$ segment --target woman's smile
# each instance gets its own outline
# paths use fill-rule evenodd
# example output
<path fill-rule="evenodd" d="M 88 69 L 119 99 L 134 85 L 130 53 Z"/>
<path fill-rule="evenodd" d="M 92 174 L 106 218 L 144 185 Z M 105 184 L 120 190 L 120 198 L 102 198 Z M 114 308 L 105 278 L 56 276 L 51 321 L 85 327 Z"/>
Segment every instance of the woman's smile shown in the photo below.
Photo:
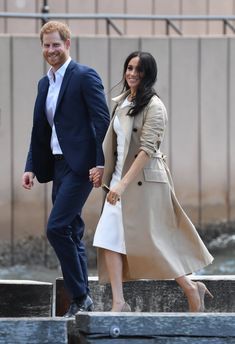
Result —
<path fill-rule="evenodd" d="M 127 83 L 130 88 L 132 94 L 136 93 L 136 91 L 140 83 L 142 76 L 143 73 L 140 72 L 139 61 L 140 61 L 139 57 L 135 57 L 131 59 L 128 65 L 126 70 L 125 77 Z"/>

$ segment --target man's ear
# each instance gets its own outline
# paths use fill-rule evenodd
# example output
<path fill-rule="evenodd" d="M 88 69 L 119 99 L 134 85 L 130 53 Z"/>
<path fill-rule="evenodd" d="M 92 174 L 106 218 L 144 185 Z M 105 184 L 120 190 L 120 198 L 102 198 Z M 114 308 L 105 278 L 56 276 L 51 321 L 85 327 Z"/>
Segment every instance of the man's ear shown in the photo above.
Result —
<path fill-rule="evenodd" d="M 72 40 L 68 39 L 65 41 L 65 45 L 67 49 L 69 49 L 71 45 L 71 41 Z"/>

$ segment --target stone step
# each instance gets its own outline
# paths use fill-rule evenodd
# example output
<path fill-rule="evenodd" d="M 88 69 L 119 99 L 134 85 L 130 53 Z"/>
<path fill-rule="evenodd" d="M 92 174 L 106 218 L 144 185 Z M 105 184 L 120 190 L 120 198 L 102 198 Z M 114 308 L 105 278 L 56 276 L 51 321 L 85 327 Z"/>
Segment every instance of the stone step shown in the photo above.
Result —
<path fill-rule="evenodd" d="M 187 313 L 122 313 L 100 312 L 92 312 L 88 313 L 81 313 L 76 316 L 76 323 L 80 334 L 79 343 L 82 344 L 134 344 L 210 344 L 235 344 L 235 313 L 219 313 L 215 314 L 207 313 L 196 313 L 198 314 Z"/>
<path fill-rule="evenodd" d="M 0 318 L 0 344 L 65 344 L 74 342 L 74 338 L 70 340 L 68 334 L 70 332 L 69 327 L 71 321 L 66 320 L 62 318 Z"/>
<path fill-rule="evenodd" d="M 126 301 L 130 304 L 132 311 L 139 312 L 186 312 L 188 309 L 187 301 L 181 289 L 174 280 L 163 280 L 159 281 L 155 280 L 138 280 L 124 283 L 124 292 Z M 206 296 L 205 301 L 206 312 L 235 312 L 235 275 L 215 276 L 197 276 L 195 275 L 190 277 L 194 281 L 203 281 L 214 297 L 213 300 Z M 110 285 L 100 285 L 96 276 L 89 278 L 90 293 L 94 301 L 95 311 L 109 311 L 111 308 L 111 292 Z M 69 303 L 69 298 L 64 288 L 64 283 L 62 278 L 58 278 L 56 281 L 56 315 L 59 316 L 63 315 L 67 310 Z"/>
<path fill-rule="evenodd" d="M 49 317 L 52 315 L 53 303 L 53 284 L 51 283 L 34 281 L 24 280 L 0 280 L 0 317 Z"/>
<path fill-rule="evenodd" d="M 66 319 L 57 317 L 51 318 L 0 318 L 0 344 L 90 344 L 175 344 L 235 344 L 235 313 L 199 313 L 195 314 L 189 313 L 152 313 L 140 312 L 122 313 L 100 312 L 85 312 L 77 315 L 75 320 Z"/>

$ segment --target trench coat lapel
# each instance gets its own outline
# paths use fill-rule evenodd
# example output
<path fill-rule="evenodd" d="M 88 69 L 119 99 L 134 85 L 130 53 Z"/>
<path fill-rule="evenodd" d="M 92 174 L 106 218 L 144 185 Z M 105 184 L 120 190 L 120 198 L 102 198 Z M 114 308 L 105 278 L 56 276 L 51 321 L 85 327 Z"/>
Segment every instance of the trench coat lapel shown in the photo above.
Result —
<path fill-rule="evenodd" d="M 127 155 L 130 143 L 133 125 L 134 119 L 134 117 L 128 116 L 126 114 L 128 111 L 130 107 L 131 106 L 127 106 L 123 108 L 124 109 L 118 108 L 117 115 L 119 119 L 119 121 L 125 136 L 125 139 L 124 152 L 123 160 L 124 162 Z M 120 103 L 126 98 L 129 93 L 129 91 L 126 92 L 117 97 L 113 98 L 113 101 Z"/>

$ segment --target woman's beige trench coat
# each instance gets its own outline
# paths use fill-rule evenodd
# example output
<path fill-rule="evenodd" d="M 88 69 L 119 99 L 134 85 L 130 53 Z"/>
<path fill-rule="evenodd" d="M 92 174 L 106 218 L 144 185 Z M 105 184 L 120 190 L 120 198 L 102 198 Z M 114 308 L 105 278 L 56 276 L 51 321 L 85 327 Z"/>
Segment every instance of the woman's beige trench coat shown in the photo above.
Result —
<path fill-rule="evenodd" d="M 164 104 L 157 96 L 153 96 L 146 108 L 135 117 L 126 116 L 129 106 L 122 109 L 118 105 L 104 141 L 105 167 L 104 171 L 103 182 L 109 185 L 115 167 L 116 157 L 116 135 L 113 129 L 113 121 L 115 116 L 119 117 L 120 123 L 125 134 L 123 175 L 127 172 L 140 150 L 144 150 L 151 158 L 145 167 L 136 178 L 126 189 L 121 198 L 126 250 L 127 254 L 124 259 L 123 280 L 146 279 L 166 279 L 175 278 L 198 270 L 211 263 L 213 259 L 200 238 L 194 226 L 181 207 L 175 195 L 169 170 L 160 151 L 159 147 L 163 139 L 167 120 L 167 114 Z M 109 282 L 103 255 L 103 249 L 98 248 L 98 269 L 100 282 Z M 127 93 L 113 99 L 117 104 L 121 104 Z"/>

